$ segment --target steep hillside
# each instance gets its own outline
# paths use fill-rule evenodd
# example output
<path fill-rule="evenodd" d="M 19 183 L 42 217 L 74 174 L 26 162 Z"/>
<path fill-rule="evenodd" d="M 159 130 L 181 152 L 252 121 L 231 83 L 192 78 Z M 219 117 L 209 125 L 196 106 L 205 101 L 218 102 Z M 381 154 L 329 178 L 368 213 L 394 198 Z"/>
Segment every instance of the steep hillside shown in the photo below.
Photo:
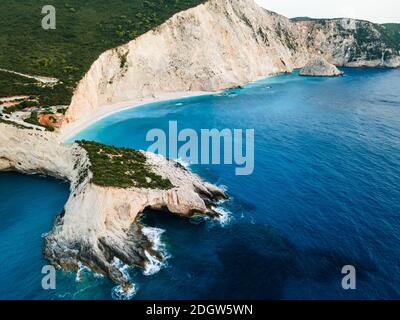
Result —
<path fill-rule="evenodd" d="M 302 32 L 306 45 L 312 54 L 321 54 L 333 63 L 339 66 L 347 66 L 351 67 L 368 66 L 398 67 L 400 64 L 400 25 L 392 24 L 384 25 L 380 25 L 369 22 L 343 18 L 326 20 L 301 18 L 299 19 L 292 19 Z"/>
<path fill-rule="evenodd" d="M 7 96 L 15 92 L 33 94 L 40 97 L 43 104 L 69 104 L 75 84 L 80 80 L 100 54 L 106 50 L 125 43 L 161 24 L 174 14 L 199 4 L 203 0 L 87 0 L 83 1 L 79 0 L 9 0 L 0 2 L 0 68 L 8 69 L 28 74 L 54 77 L 60 79 L 62 83 L 53 89 L 41 90 L 40 86 L 34 85 L 28 91 L 16 76 L 10 79 L 13 87 L 12 92 L 4 82 L 10 83 L 9 75 L 0 72 L 0 97 Z M 44 31 L 41 26 L 41 21 L 43 17 L 41 13 L 42 7 L 50 4 L 56 7 L 57 29 Z"/>

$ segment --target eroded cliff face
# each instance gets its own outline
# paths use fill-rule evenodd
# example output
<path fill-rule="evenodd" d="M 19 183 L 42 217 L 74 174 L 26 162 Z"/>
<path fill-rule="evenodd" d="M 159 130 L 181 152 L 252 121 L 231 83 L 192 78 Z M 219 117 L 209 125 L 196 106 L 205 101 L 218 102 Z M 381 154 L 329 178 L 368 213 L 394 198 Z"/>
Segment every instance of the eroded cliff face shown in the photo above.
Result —
<path fill-rule="evenodd" d="M 400 59 L 399 44 L 395 44 L 390 41 L 383 32 L 385 27 L 366 21 L 360 21 L 352 19 L 337 19 L 327 20 L 293 20 L 293 23 L 298 27 L 302 34 L 303 41 L 307 47 L 310 55 L 315 56 L 319 55 L 324 57 L 330 62 L 337 66 L 356 67 L 400 67 Z"/>
<path fill-rule="evenodd" d="M 177 163 L 150 153 L 144 153 L 147 163 L 151 170 L 172 183 L 172 187 L 166 190 L 139 188 L 120 188 L 95 185 L 92 180 L 91 161 L 87 151 L 78 144 L 66 145 L 57 141 L 57 136 L 51 133 L 20 129 L 10 125 L 0 124 L 0 171 L 12 170 L 24 173 L 36 173 L 53 176 L 70 182 L 70 196 L 64 210 L 57 218 L 54 228 L 45 238 L 45 257 L 55 266 L 68 271 L 78 271 L 81 265 L 88 267 L 93 271 L 107 276 L 127 290 L 131 285 L 125 274 L 121 272 L 115 262 L 120 261 L 129 266 L 147 268 L 156 261 L 161 262 L 163 257 L 143 230 L 138 218 L 148 208 L 187 217 L 202 216 L 219 217 L 213 206 L 220 200 L 227 199 L 224 191 L 202 180 Z"/>

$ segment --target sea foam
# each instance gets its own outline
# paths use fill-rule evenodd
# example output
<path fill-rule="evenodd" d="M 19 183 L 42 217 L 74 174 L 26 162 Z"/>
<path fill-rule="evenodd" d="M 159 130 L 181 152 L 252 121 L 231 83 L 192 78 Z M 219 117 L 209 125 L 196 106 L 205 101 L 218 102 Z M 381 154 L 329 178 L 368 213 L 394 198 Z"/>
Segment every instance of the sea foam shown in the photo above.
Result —
<path fill-rule="evenodd" d="M 125 291 L 121 285 L 115 286 L 112 290 L 112 298 L 116 300 L 129 300 L 133 298 L 136 294 L 137 292 L 137 288 L 135 284 L 132 281 L 128 271 L 129 270 L 129 266 L 125 264 L 120 260 L 114 256 L 113 265 L 131 282 L 131 288 Z"/>
<path fill-rule="evenodd" d="M 145 267 L 143 274 L 147 276 L 153 275 L 159 272 L 165 265 L 165 261 L 168 257 L 165 246 L 161 241 L 161 237 L 165 230 L 159 228 L 147 227 L 143 227 L 142 231 L 145 236 L 149 239 L 152 244 L 152 249 L 158 252 L 160 252 L 164 259 L 164 261 L 161 261 L 157 258 L 153 256 L 147 251 L 145 249 L 145 254 L 148 259 L 148 262 Z"/>
<path fill-rule="evenodd" d="M 222 207 L 215 207 L 212 209 L 220 215 L 216 220 L 220 223 L 220 225 L 223 227 L 227 225 L 228 225 L 232 218 L 232 216 L 231 212 L 226 209 Z"/>

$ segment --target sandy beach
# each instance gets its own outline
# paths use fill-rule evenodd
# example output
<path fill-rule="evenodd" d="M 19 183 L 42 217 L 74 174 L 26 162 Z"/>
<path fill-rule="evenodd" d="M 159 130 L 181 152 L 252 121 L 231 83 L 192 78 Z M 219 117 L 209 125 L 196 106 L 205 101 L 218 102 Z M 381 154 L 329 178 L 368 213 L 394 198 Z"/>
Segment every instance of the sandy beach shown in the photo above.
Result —
<path fill-rule="evenodd" d="M 106 105 L 96 108 L 89 116 L 68 124 L 66 124 L 62 127 L 58 133 L 60 140 L 65 142 L 73 137 L 86 128 L 90 126 L 98 121 L 115 113 L 147 104 L 165 101 L 198 96 L 209 95 L 215 94 L 219 92 L 191 91 L 193 92 L 178 92 L 158 94 L 157 96 L 153 97 L 144 98 L 139 100 L 130 100 L 118 103 Z"/>

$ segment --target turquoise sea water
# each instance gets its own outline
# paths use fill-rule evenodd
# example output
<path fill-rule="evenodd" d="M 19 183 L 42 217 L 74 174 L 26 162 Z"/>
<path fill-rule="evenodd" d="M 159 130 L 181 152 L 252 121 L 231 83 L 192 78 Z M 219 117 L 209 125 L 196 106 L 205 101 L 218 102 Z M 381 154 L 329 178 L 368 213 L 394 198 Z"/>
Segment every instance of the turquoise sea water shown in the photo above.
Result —
<path fill-rule="evenodd" d="M 260 298 L 277 299 L 387 299 L 400 298 L 400 70 L 370 69 L 345 69 L 346 76 L 339 78 L 301 78 L 296 73 L 268 78 L 222 96 L 205 96 L 148 105 L 118 113 L 102 120 L 78 135 L 77 139 L 94 140 L 109 144 L 145 149 L 151 144 L 144 140 L 149 129 L 155 128 L 168 129 L 168 121 L 177 121 L 179 129 L 191 128 L 196 129 L 255 128 L 255 170 L 252 176 L 235 177 L 234 166 L 196 165 L 189 168 L 213 183 L 226 186 L 232 199 L 222 205 L 231 217 L 227 224 L 208 222 L 197 223 L 168 215 L 149 212 L 143 220 L 146 225 L 165 230 L 161 238 L 169 257 L 166 266 L 155 275 L 145 277 L 140 270 L 131 270 L 131 276 L 137 287 L 135 299 Z M 43 241 L 41 235 L 51 229 L 54 218 L 61 210 L 68 196 L 68 185 L 51 179 L 2 173 L 0 180 L 0 298 L 35 299 L 111 299 L 113 284 L 106 279 L 96 277 L 84 271 L 77 282 L 75 274 L 57 273 L 57 290 L 48 292 L 41 289 L 41 267 L 45 264 L 41 252 Z M 355 265 L 357 272 L 357 290 L 346 291 L 341 288 L 341 270 L 344 265 Z"/>

